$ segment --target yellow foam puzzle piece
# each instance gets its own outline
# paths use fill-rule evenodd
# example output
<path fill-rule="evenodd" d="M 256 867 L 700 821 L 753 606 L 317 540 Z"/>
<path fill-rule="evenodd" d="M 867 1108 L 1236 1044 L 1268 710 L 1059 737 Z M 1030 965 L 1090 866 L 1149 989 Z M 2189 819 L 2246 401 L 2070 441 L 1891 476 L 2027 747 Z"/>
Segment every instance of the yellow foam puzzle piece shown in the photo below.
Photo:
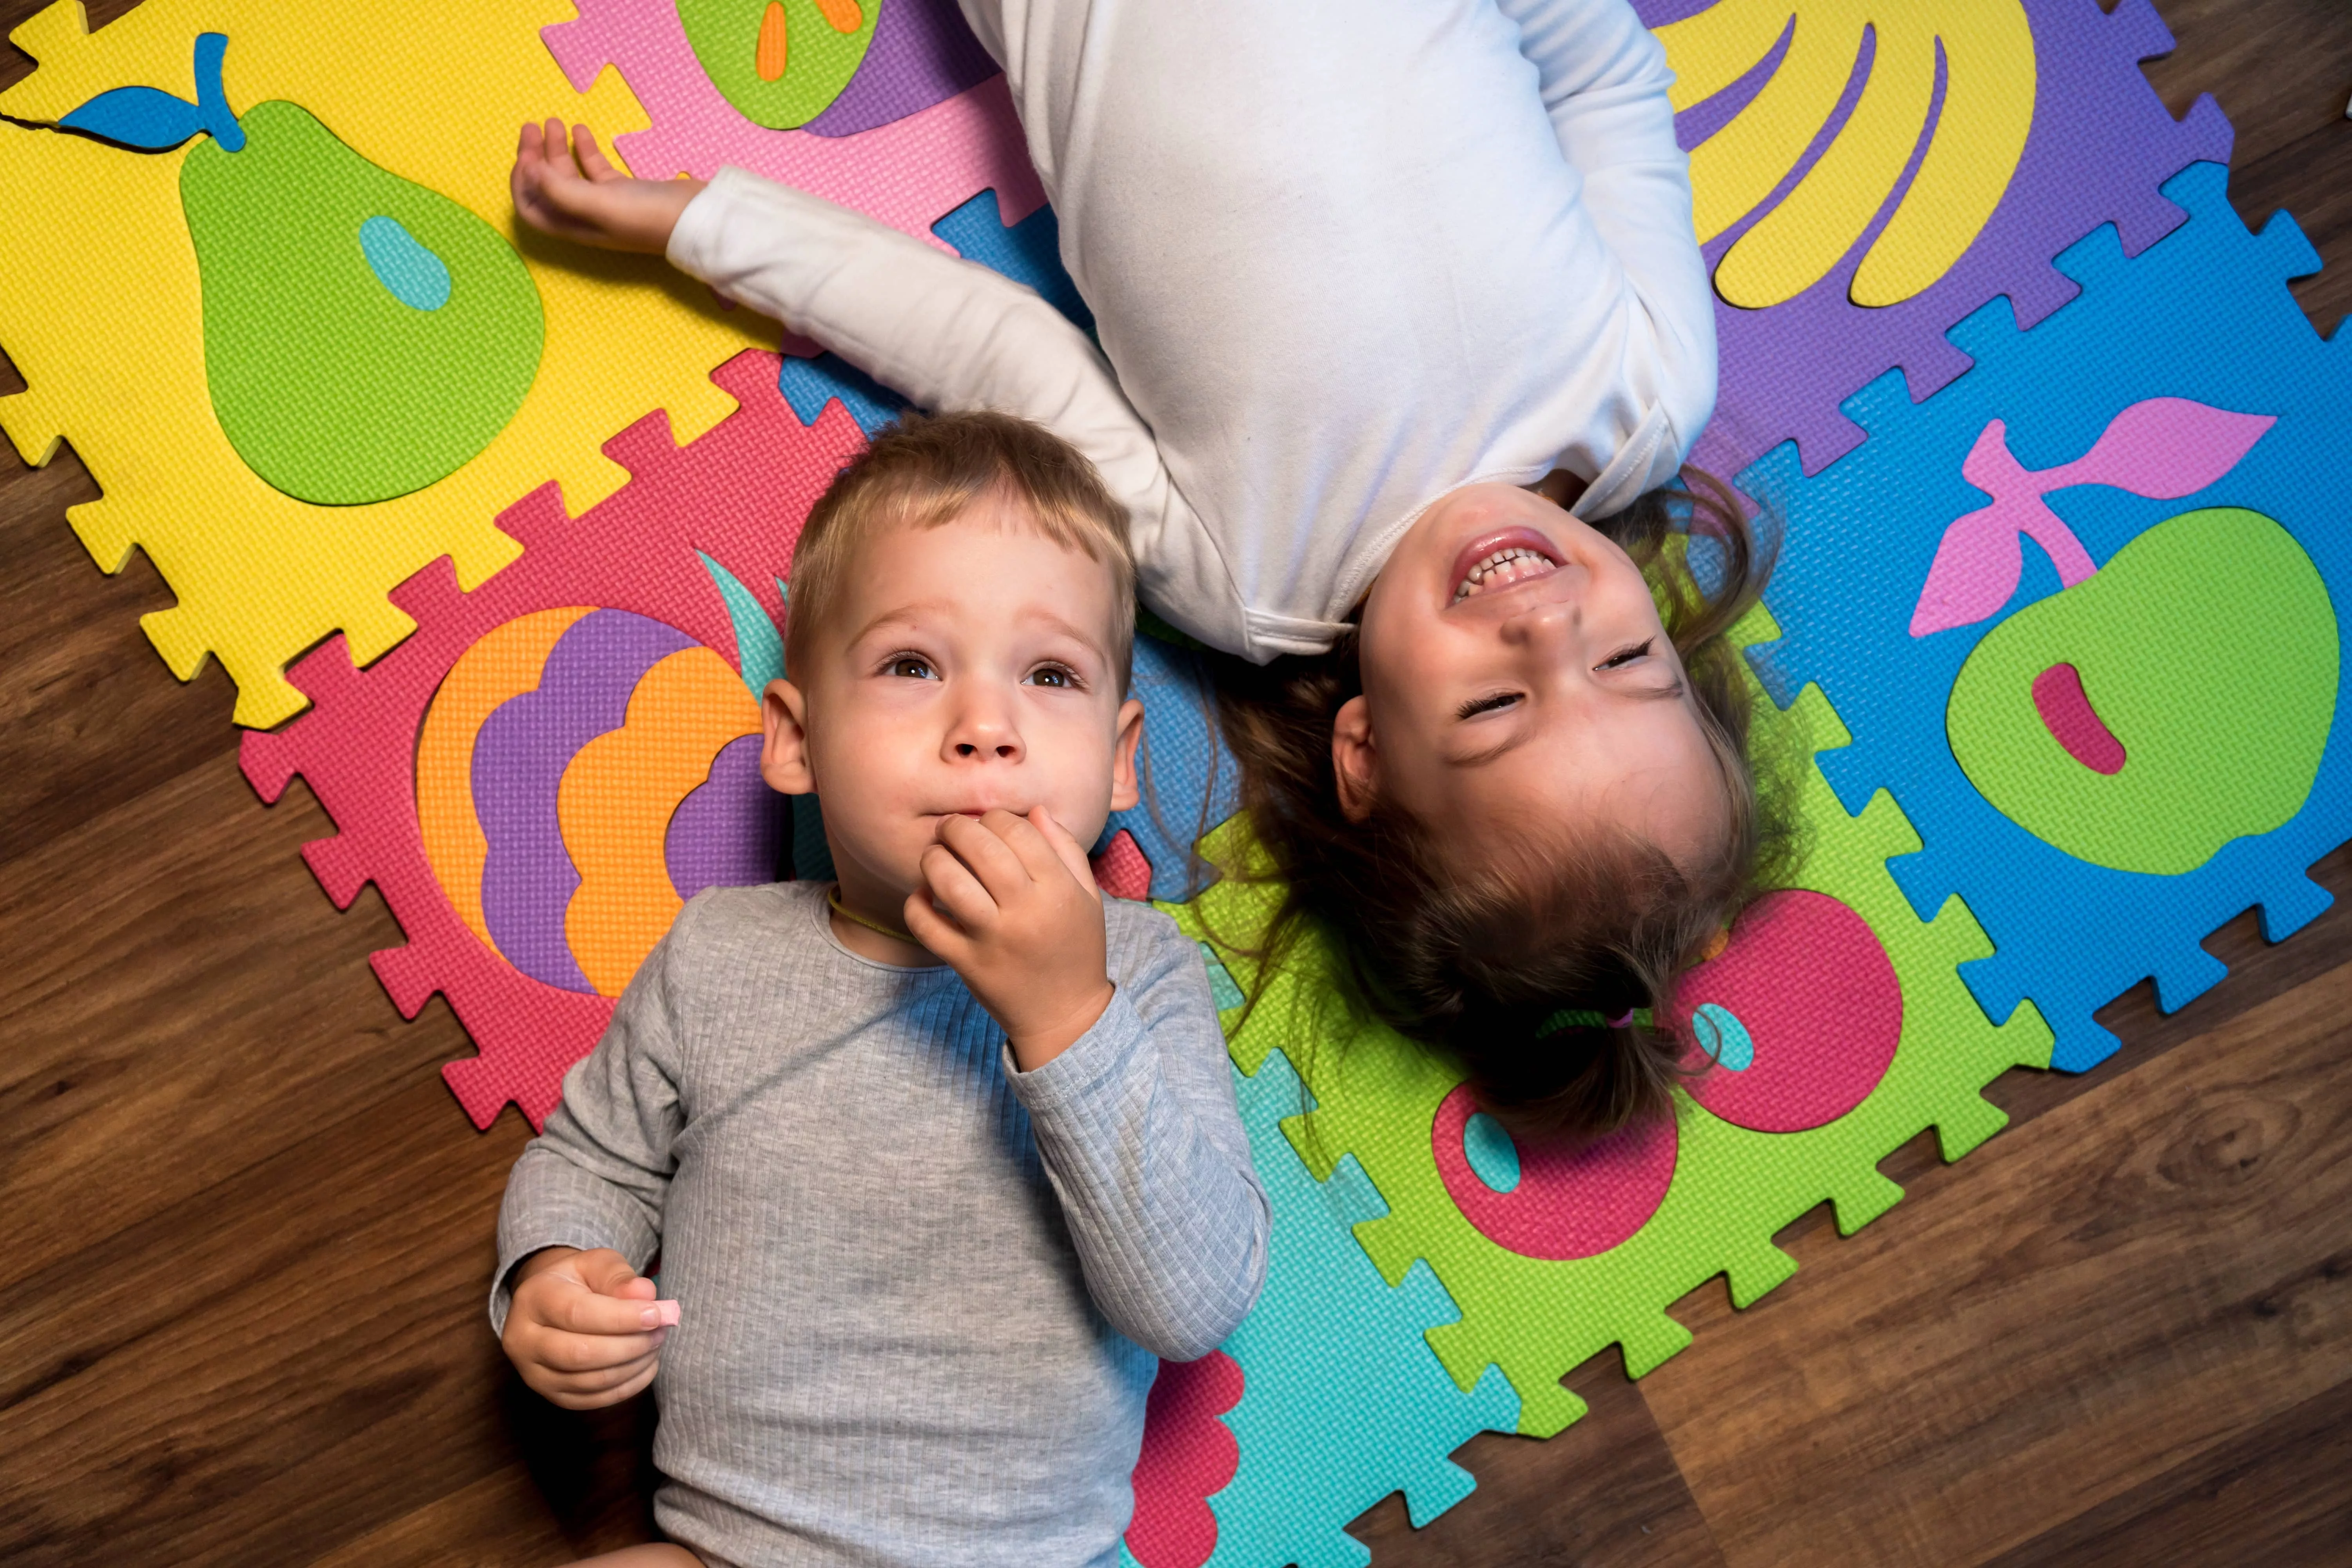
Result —
<path fill-rule="evenodd" d="M 2019 0 L 1727 0 L 1657 32 L 1677 77 L 1671 101 L 1679 111 L 1720 92 L 1765 58 L 1793 21 L 1788 51 L 1755 100 L 1690 155 L 1696 228 L 1709 241 L 1749 215 L 1794 167 L 1834 109 L 1856 62 L 1866 26 L 1875 34 L 1874 62 L 1857 103 L 1826 151 L 1782 202 L 1731 247 L 1716 271 L 1717 289 L 1729 303 L 1756 310 L 1787 301 L 1824 278 L 1868 226 L 1895 186 L 1927 126 L 1939 44 L 1948 67 L 1945 100 L 1917 174 L 1857 270 L 1850 294 L 1863 307 L 1892 305 L 1931 287 L 1971 245 L 2004 194 L 2030 132 L 2036 86 L 2034 38 Z"/>
<path fill-rule="evenodd" d="M 238 686 L 237 723 L 271 727 L 306 705 L 281 671 L 306 649 L 340 628 L 356 662 L 370 663 L 415 628 L 385 593 L 439 555 L 449 555 L 468 589 L 520 552 L 491 520 L 529 490 L 553 479 L 576 516 L 628 478 L 598 445 L 653 408 L 666 409 L 680 443 L 699 435 L 735 407 L 708 372 L 774 330 L 750 312 L 729 312 L 656 257 L 622 257 L 518 233 L 506 180 L 522 121 L 555 112 L 613 134 L 645 128 L 647 117 L 614 70 L 577 96 L 540 41 L 539 27 L 574 15 L 565 0 L 491 5 L 359 0 L 295 9 L 267 0 L 151 0 L 93 35 L 79 0 L 59 0 L 10 35 L 38 68 L 0 97 L 0 115 L 53 122 L 107 89 L 142 84 L 193 100 L 192 48 L 201 32 L 227 35 L 224 84 L 234 110 L 279 98 L 302 105 L 361 156 L 461 204 L 514 243 L 538 287 L 546 319 L 545 350 L 529 395 L 501 434 L 455 473 L 420 491 L 369 506 L 311 506 L 271 488 L 246 467 L 219 427 L 206 391 L 201 290 L 177 184 L 186 150 L 146 154 L 38 128 L 0 124 L 0 339 L 29 388 L 0 402 L 0 426 L 37 467 L 69 439 L 105 494 L 68 518 L 101 569 L 120 571 L 133 546 L 145 549 L 178 600 L 142 624 L 176 676 L 190 679 L 213 654 Z"/>

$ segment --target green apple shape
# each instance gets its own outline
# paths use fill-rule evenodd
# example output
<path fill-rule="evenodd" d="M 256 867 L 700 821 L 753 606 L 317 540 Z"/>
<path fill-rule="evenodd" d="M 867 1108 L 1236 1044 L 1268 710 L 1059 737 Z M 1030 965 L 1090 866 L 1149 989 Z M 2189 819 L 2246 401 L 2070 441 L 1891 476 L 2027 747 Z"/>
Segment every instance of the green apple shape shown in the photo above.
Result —
<path fill-rule="evenodd" d="M 2332 725 L 2338 681 L 2337 620 L 2322 579 L 2305 550 L 2273 520 L 2246 509 L 2213 508 L 2177 515 L 2140 533 L 2092 575 L 2014 614 L 1979 640 L 1955 679 L 1946 715 L 1953 753 L 1975 787 L 2011 820 L 2072 856 L 2116 869 L 2168 876 L 2196 869 L 2232 839 L 2274 830 L 2298 814 L 2313 786 Z"/>
<path fill-rule="evenodd" d="M 372 163 L 294 102 L 262 102 L 238 117 L 245 145 L 230 152 L 218 138 L 194 146 L 182 164 L 181 195 L 201 275 L 207 383 L 219 424 L 247 465 L 276 489 L 315 504 L 357 504 L 384 500 L 429 486 L 463 465 L 503 430 L 534 381 L 545 334 L 541 301 L 527 268 L 501 235 L 456 202 Z"/>
<path fill-rule="evenodd" d="M 846 87 L 866 57 L 884 0 L 677 0 L 677 15 L 694 53 L 714 86 L 740 113 L 757 125 L 780 130 L 798 128 L 823 113 Z"/>

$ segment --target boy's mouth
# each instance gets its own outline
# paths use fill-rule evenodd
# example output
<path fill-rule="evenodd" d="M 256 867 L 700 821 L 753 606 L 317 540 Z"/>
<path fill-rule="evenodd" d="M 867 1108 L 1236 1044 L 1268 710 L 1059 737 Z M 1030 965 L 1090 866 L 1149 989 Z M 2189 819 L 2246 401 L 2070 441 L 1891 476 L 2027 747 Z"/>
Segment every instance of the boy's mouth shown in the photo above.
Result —
<path fill-rule="evenodd" d="M 1560 568 L 1554 545 L 1532 529 L 1515 528 L 1473 540 L 1457 556 L 1454 567 L 1454 587 L 1451 602 L 1457 604 L 1483 594 L 1496 592 L 1555 573 Z"/>

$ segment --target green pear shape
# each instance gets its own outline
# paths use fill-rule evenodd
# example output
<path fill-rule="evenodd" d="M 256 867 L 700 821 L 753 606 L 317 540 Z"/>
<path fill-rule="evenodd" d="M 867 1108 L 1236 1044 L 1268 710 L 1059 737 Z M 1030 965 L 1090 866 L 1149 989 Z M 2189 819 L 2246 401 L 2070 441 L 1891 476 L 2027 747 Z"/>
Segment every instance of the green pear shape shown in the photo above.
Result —
<path fill-rule="evenodd" d="M 201 275 L 207 381 L 217 421 L 245 463 L 277 489 L 317 504 L 362 504 L 392 499 L 429 486 L 465 464 L 504 428 L 533 383 L 545 335 L 541 302 L 528 269 L 499 233 L 447 197 L 387 172 L 350 148 L 300 106 L 281 100 L 258 104 L 238 118 L 247 140 L 239 153 L 207 140 L 192 149 L 182 165 L 181 195 Z"/>
<path fill-rule="evenodd" d="M 711 82 L 738 111 L 755 124 L 776 130 L 795 129 L 823 113 L 841 94 L 864 61 L 884 0 L 677 0 L 677 16 L 693 50 Z"/>

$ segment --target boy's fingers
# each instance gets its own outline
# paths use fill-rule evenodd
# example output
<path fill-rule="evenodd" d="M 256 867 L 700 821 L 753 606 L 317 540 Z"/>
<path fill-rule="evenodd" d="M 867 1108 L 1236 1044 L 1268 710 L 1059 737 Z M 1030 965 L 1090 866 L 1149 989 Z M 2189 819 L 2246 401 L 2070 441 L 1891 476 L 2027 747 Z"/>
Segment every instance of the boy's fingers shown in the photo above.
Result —
<path fill-rule="evenodd" d="M 1047 845 L 1061 864 L 1088 894 L 1100 895 L 1085 849 L 1045 807 L 1039 806 L 1031 813 L 1028 820 Z"/>
<path fill-rule="evenodd" d="M 995 901 L 974 874 L 949 847 L 935 844 L 925 850 L 919 864 L 934 901 L 969 933 L 982 929 L 998 912 Z"/>
<path fill-rule="evenodd" d="M 902 919 L 908 932 L 931 952 L 952 964 L 970 952 L 971 941 L 954 925 L 933 908 L 920 891 L 908 895 L 902 908 Z"/>
<path fill-rule="evenodd" d="M 942 820 L 940 839 L 966 864 L 998 902 L 1012 897 L 1033 879 L 1033 871 L 1009 839 L 1010 830 L 1025 825 L 1011 813 L 999 808 L 976 820 L 958 816 Z"/>
<path fill-rule="evenodd" d="M 549 1332 L 536 1348 L 536 1360 L 555 1372 L 573 1376 L 601 1373 L 619 1366 L 633 1364 L 658 1352 L 666 1335 L 656 1332 L 629 1334 L 574 1333 L 560 1332 Z"/>
<path fill-rule="evenodd" d="M 574 1289 L 553 1295 L 544 1307 L 540 1317 L 551 1329 L 570 1333 L 620 1336 L 633 1335 L 677 1324 L 681 1315 L 677 1301 L 649 1301 Z"/>

